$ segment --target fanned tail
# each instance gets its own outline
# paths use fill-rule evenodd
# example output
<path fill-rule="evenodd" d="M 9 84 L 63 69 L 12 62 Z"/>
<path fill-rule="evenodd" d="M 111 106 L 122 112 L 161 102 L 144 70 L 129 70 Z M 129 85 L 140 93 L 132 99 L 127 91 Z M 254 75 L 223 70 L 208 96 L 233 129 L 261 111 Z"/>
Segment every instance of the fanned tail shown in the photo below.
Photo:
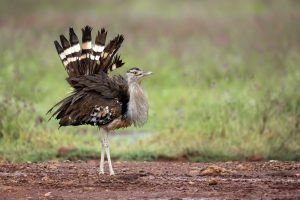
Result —
<path fill-rule="evenodd" d="M 99 74 L 102 70 L 102 72 L 107 73 L 116 69 L 120 67 L 124 64 L 120 58 L 120 56 L 116 54 L 122 43 L 124 39 L 123 35 L 118 35 L 105 46 L 106 39 L 107 35 L 107 31 L 103 28 L 96 34 L 95 44 L 92 44 L 92 27 L 86 25 L 82 30 L 82 45 L 80 46 L 78 38 L 73 29 L 74 28 L 69 28 L 69 41 L 64 35 L 60 35 L 60 44 L 58 41 L 54 41 L 55 46 L 61 60 L 69 76 L 70 77 L 86 75 Z"/>

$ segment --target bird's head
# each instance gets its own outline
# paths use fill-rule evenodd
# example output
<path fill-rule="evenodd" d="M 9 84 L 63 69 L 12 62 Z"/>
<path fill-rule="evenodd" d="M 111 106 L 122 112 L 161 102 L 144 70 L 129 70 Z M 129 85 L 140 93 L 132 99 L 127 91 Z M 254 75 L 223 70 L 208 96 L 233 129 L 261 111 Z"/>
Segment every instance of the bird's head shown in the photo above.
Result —
<path fill-rule="evenodd" d="M 152 72 L 146 72 L 137 67 L 134 67 L 127 71 L 127 77 L 129 82 L 131 81 L 135 81 L 140 83 L 143 78 L 152 74 Z"/>

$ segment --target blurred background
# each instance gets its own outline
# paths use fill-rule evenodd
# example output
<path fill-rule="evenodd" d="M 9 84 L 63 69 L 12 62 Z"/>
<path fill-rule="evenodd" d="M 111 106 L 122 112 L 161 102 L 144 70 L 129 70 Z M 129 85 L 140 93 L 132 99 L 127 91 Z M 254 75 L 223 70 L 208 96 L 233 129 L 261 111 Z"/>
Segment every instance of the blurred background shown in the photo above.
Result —
<path fill-rule="evenodd" d="M 138 66 L 146 70 L 153 71 L 154 75 L 145 80 L 143 84 L 149 98 L 150 110 L 148 123 L 144 127 L 121 130 L 111 137 L 111 152 L 114 159 L 131 160 L 153 160 L 157 159 L 203 161 L 280 159 L 281 160 L 300 160 L 300 2 L 295 0 L 257 0 L 237 1 L 233 0 L 171 1 L 120 1 L 79 0 L 67 1 L 50 0 L 46 1 L 31 1 L 1 0 L 0 6 L 0 160 L 12 162 L 27 161 L 33 162 L 51 159 L 92 159 L 100 157 L 100 143 L 98 129 L 94 127 L 70 127 L 58 129 L 58 122 L 54 120 L 48 121 L 47 111 L 58 101 L 67 95 L 70 88 L 65 80 L 66 74 L 52 42 L 62 34 L 68 35 L 68 29 L 71 25 L 81 38 L 80 28 L 88 24 L 94 27 L 94 32 L 104 26 L 108 31 L 108 40 L 120 33 L 125 34 L 125 40 L 120 50 L 121 56 L 126 63 L 124 67 L 115 73 L 122 74 L 131 67 Z"/>

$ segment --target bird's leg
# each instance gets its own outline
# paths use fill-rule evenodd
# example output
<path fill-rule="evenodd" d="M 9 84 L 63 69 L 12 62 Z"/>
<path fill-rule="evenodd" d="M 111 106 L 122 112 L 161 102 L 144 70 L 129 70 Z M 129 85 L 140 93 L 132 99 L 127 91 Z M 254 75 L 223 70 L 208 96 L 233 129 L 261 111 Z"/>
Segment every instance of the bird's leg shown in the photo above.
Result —
<path fill-rule="evenodd" d="M 103 138 L 102 136 L 101 141 L 102 146 L 101 151 L 100 166 L 99 170 L 99 174 L 104 174 L 104 161 L 105 151 Z"/>
<path fill-rule="evenodd" d="M 105 143 L 105 136 L 106 132 L 101 131 L 100 127 L 99 129 L 101 138 L 101 156 L 100 161 L 99 174 L 104 174 L 104 165 L 105 149 L 104 145 Z"/>
<path fill-rule="evenodd" d="M 110 176 L 111 175 L 115 175 L 114 171 L 112 167 L 112 161 L 111 163 L 110 153 L 108 141 L 108 133 L 106 130 L 103 138 L 103 144 L 105 151 L 105 152 L 107 156 L 109 167 Z"/>

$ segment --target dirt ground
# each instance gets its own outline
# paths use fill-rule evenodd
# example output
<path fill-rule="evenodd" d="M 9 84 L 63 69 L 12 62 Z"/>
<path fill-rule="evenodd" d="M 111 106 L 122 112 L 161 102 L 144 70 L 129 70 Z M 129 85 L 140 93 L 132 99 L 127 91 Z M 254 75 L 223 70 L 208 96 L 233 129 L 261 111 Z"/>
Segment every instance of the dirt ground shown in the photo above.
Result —
<path fill-rule="evenodd" d="M 259 162 L 234 162 L 210 163 L 166 162 L 113 162 L 117 175 L 113 176 L 106 175 L 98 175 L 97 171 L 99 162 L 92 160 L 90 161 L 79 161 L 75 162 L 65 161 L 54 161 L 42 163 L 22 164 L 0 164 L 0 199 L 109 199 L 224 199 L 300 199 L 300 162 L 281 162 L 277 161 Z"/>

